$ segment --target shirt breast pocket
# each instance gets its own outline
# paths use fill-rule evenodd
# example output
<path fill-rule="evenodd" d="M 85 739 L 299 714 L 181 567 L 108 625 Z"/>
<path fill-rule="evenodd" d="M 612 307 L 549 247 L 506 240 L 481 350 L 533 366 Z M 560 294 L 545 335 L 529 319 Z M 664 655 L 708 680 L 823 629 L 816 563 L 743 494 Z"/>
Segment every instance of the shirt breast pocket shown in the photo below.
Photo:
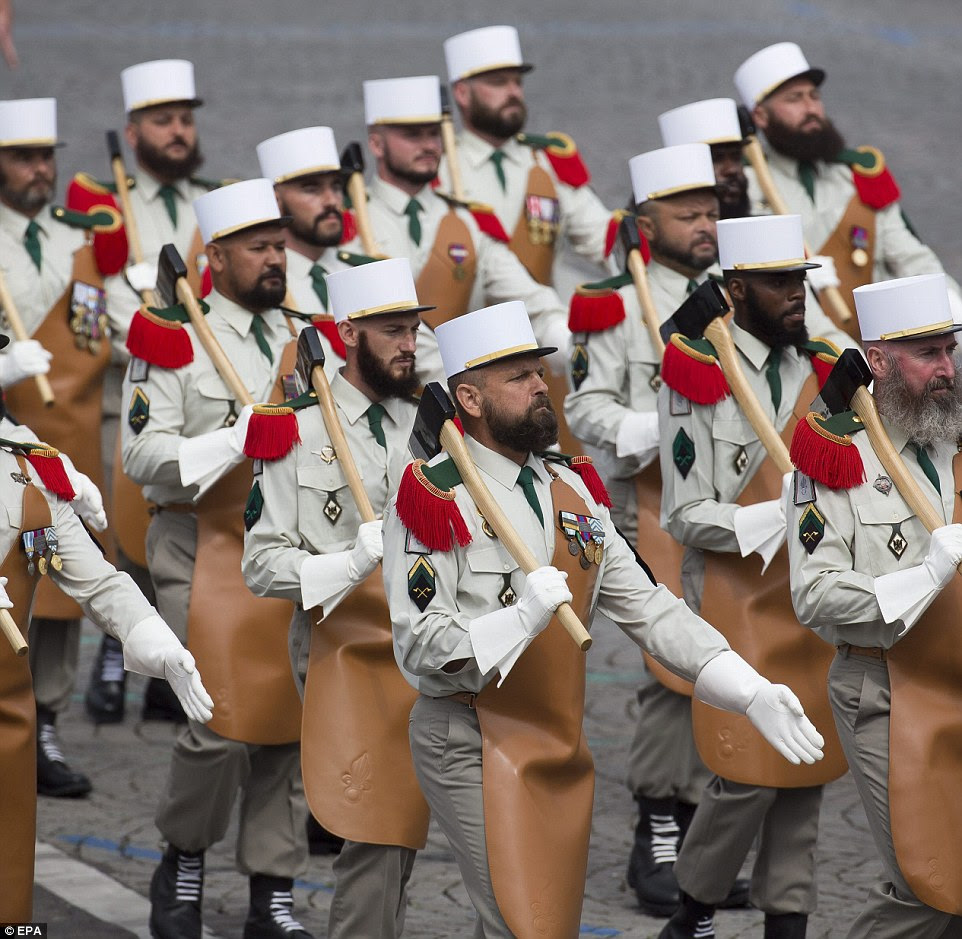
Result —
<path fill-rule="evenodd" d="M 856 507 L 859 523 L 855 536 L 855 555 L 860 569 L 869 568 L 874 577 L 916 565 L 927 549 L 929 536 L 920 522 L 900 499 L 896 502 L 867 502 Z"/>
<path fill-rule="evenodd" d="M 742 476 L 748 468 L 753 457 L 761 446 L 757 436 L 751 426 L 746 420 L 730 419 L 715 419 L 711 429 L 713 441 L 715 473 L 716 478 L 732 479 Z"/>
<path fill-rule="evenodd" d="M 490 583 L 490 593 L 492 598 L 500 598 L 507 587 L 512 586 L 518 592 L 520 588 L 520 569 L 518 565 L 503 548 L 497 545 L 489 545 L 484 547 L 468 551 L 466 555 L 467 566 L 473 579 Z M 489 588 L 486 586 L 483 589 L 486 594 Z"/>
<path fill-rule="evenodd" d="M 323 540 L 329 542 L 332 529 L 345 530 L 349 527 L 356 529 L 359 519 L 354 501 L 339 464 L 335 459 L 331 464 L 298 466 L 296 471 L 298 490 L 300 524 L 309 535 L 309 529 L 319 530 Z"/>
<path fill-rule="evenodd" d="M 199 376 L 195 387 L 201 399 L 200 405 L 204 415 L 219 415 L 226 426 L 232 414 L 236 419 L 243 405 L 235 401 L 234 395 L 230 392 L 220 377 L 216 373 Z"/>

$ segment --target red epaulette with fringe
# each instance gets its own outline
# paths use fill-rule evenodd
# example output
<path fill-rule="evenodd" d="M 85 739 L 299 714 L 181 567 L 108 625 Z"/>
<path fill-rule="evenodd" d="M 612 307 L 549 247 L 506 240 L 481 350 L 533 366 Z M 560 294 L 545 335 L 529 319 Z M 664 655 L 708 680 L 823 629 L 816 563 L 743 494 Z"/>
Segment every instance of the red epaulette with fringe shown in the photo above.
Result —
<path fill-rule="evenodd" d="M 594 466 L 592 458 L 586 455 L 570 455 L 555 451 L 544 451 L 536 454 L 548 463 L 561 464 L 567 467 L 581 478 L 593 500 L 609 508 L 612 504 L 610 496 L 604 483 Z"/>
<path fill-rule="evenodd" d="M 461 483 L 461 478 L 451 458 L 430 466 L 421 459 L 409 464 L 403 473 L 396 500 L 396 509 L 400 522 L 420 542 L 431 550 L 451 551 L 456 543 L 463 548 L 471 543 L 472 537 L 457 504 L 455 487 Z"/>
<path fill-rule="evenodd" d="M 710 341 L 704 338 L 693 340 L 675 332 L 667 343 L 661 369 L 662 380 L 669 387 L 698 405 L 712 405 L 731 395 L 730 388 L 716 356 L 715 350 Z"/>
<path fill-rule="evenodd" d="M 808 354 L 814 371 L 817 377 L 819 388 L 824 384 L 841 352 L 840 348 L 830 340 L 820 337 L 814 337 L 803 346 L 803 350 Z"/>
<path fill-rule="evenodd" d="M 864 466 L 858 449 L 852 439 L 852 435 L 864 430 L 864 426 L 854 412 L 848 411 L 825 419 L 816 412 L 809 412 L 805 419 L 798 422 L 794 431 L 790 449 L 790 458 L 798 470 L 818 482 L 834 490 L 849 489 L 865 482 Z"/>
<path fill-rule="evenodd" d="M 839 155 L 838 160 L 849 166 L 852 172 L 852 180 L 860 200 L 869 207 L 877 211 L 885 208 L 900 199 L 900 188 L 887 166 L 884 156 L 876 147 L 862 146 L 853 150 L 845 149 Z"/>
<path fill-rule="evenodd" d="M 245 455 L 250 458 L 268 461 L 273 461 L 283 458 L 300 442 L 299 424 L 296 412 L 318 404 L 317 395 L 312 389 L 297 397 L 281 404 L 258 404 L 254 406 L 248 425 L 244 448 Z"/>
<path fill-rule="evenodd" d="M 572 295 L 569 307 L 569 330 L 573 333 L 588 333 L 604 331 L 623 321 L 626 316 L 625 306 L 619 288 L 631 282 L 631 276 L 627 273 L 598 282 L 582 284 L 577 287 Z"/>
<path fill-rule="evenodd" d="M 129 248 L 121 213 L 113 192 L 104 184 L 100 183 L 85 173 L 78 173 L 71 181 L 67 190 L 65 204 L 68 209 L 80 212 L 88 213 L 92 210 L 103 210 L 115 217 L 115 225 L 108 228 L 95 229 L 93 236 L 93 250 L 98 269 L 105 276 L 116 274 L 123 270 L 127 263 Z"/>
<path fill-rule="evenodd" d="M 508 244 L 511 240 L 492 207 L 479 203 L 470 202 L 466 206 L 482 232 L 497 241 Z"/>
<path fill-rule="evenodd" d="M 60 451 L 44 443 L 15 441 L 0 438 L 0 445 L 23 454 L 37 475 L 45 489 L 62 499 L 69 502 L 74 500 L 76 496 L 60 455 Z"/>
<path fill-rule="evenodd" d="M 544 151 L 558 180 L 573 188 L 578 188 L 590 182 L 590 174 L 572 138 L 567 134 L 560 132 L 551 132 L 545 136 L 523 133 L 516 136 L 519 143 Z"/>
<path fill-rule="evenodd" d="M 192 362 L 194 355 L 190 337 L 184 326 L 190 320 L 186 311 L 180 304 L 172 307 L 162 309 L 141 307 L 133 316 L 129 330 L 126 345 L 132 356 L 142 359 L 153 365 L 168 369 L 180 368 Z M 205 314 L 209 308 L 201 300 L 201 306 Z"/>
<path fill-rule="evenodd" d="M 349 209 L 344 209 L 342 216 L 343 222 L 341 244 L 349 243 L 357 237 L 358 233 L 356 218 L 353 211 Z"/>
<path fill-rule="evenodd" d="M 326 314 L 311 317 L 314 326 L 327 340 L 331 347 L 333 352 L 342 360 L 346 360 L 346 350 L 345 345 L 338 331 L 336 323 L 332 315 Z"/>

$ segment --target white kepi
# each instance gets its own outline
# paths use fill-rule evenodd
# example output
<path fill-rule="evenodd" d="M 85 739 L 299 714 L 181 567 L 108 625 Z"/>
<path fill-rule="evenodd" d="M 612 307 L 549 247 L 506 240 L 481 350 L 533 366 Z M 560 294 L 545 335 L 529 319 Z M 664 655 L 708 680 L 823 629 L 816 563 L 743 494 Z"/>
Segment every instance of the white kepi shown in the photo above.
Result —
<path fill-rule="evenodd" d="M 163 104 L 183 102 L 194 108 L 203 104 L 196 94 L 193 64 L 188 60 L 165 59 L 145 62 L 124 69 L 121 73 L 121 80 L 125 111 L 129 114 L 134 111 Z"/>
<path fill-rule="evenodd" d="M 418 303 L 413 275 L 407 258 L 392 258 L 340 270 L 327 275 L 326 279 L 329 295 L 329 308 L 336 322 L 359 319 L 382 314 L 425 311 L 436 308 Z"/>
<path fill-rule="evenodd" d="M 792 42 L 782 42 L 764 48 L 753 54 L 739 66 L 734 75 L 734 84 L 744 104 L 751 109 L 788 80 L 801 76 L 808 76 L 816 86 L 821 85 L 825 77 L 824 69 L 811 67 L 800 47 Z"/>
<path fill-rule="evenodd" d="M 31 98 L 0 101 L 0 148 L 42 148 L 62 145 L 57 140 L 56 98 Z"/>
<path fill-rule="evenodd" d="M 440 83 L 438 75 L 372 80 L 363 82 L 366 125 L 439 123 L 441 119 L 441 106 Z"/>
<path fill-rule="evenodd" d="M 480 309 L 454 318 L 436 328 L 435 332 L 446 377 L 516 356 L 526 354 L 544 356 L 557 351 L 556 347 L 541 347 L 536 340 L 524 303 L 520 301 L 509 301 Z"/>
<path fill-rule="evenodd" d="M 659 115 L 658 120 L 663 146 L 670 147 L 694 143 L 716 144 L 727 143 L 741 143 L 742 135 L 735 101 L 730 98 L 714 98 L 695 102 L 672 109 Z"/>
<path fill-rule="evenodd" d="M 663 198 L 689 191 L 715 187 L 716 183 L 710 148 L 706 143 L 690 143 L 655 150 L 634 156 L 629 161 L 629 170 L 635 201 L 640 204 L 649 200 Z"/>
<path fill-rule="evenodd" d="M 779 215 L 720 220 L 716 226 L 719 254 L 719 264 L 722 270 L 747 271 L 783 271 L 806 270 L 822 266 L 806 260 L 801 220 L 800 215 Z"/>
<path fill-rule="evenodd" d="M 340 171 L 340 161 L 333 131 L 329 126 L 314 126 L 291 131 L 267 139 L 257 145 L 256 152 L 262 175 L 277 184 L 302 176 Z"/>
<path fill-rule="evenodd" d="M 193 205 L 202 238 L 205 244 L 238 232 L 270 222 L 286 225 L 290 222 L 290 216 L 281 216 L 271 180 L 264 178 L 256 178 L 231 184 L 209 192 L 194 200 Z"/>
<path fill-rule="evenodd" d="M 962 324 L 955 322 L 952 314 L 946 277 L 943 272 L 895 279 L 858 287 L 853 292 L 862 339 L 866 342 L 881 340 L 905 340 L 942 335 L 962 330 Z"/>
<path fill-rule="evenodd" d="M 506 68 L 515 68 L 525 72 L 530 71 L 534 66 L 523 61 L 518 32 L 513 26 L 497 25 L 471 30 L 451 37 L 443 43 L 449 82 L 453 83 L 486 72 Z"/>

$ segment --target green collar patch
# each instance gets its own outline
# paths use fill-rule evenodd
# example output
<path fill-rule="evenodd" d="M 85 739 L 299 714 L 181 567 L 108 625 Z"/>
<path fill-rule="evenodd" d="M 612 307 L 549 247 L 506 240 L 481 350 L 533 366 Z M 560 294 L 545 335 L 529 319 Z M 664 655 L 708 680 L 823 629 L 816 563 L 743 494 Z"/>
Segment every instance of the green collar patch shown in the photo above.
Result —
<path fill-rule="evenodd" d="M 672 444 L 672 451 L 673 461 L 683 479 L 687 479 L 689 473 L 694 464 L 696 455 L 694 442 L 683 428 L 679 428 Z"/>

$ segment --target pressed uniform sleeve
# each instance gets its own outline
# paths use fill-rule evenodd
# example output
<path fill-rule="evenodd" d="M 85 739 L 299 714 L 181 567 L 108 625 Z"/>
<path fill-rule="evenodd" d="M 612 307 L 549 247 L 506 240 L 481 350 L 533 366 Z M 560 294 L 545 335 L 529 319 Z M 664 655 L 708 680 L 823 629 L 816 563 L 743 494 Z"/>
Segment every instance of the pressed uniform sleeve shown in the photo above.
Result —
<path fill-rule="evenodd" d="M 586 185 L 575 188 L 557 180 L 556 184 L 563 222 L 565 238 L 577 254 L 591 262 L 603 264 L 605 260 L 605 243 L 611 214 L 591 187 Z"/>

